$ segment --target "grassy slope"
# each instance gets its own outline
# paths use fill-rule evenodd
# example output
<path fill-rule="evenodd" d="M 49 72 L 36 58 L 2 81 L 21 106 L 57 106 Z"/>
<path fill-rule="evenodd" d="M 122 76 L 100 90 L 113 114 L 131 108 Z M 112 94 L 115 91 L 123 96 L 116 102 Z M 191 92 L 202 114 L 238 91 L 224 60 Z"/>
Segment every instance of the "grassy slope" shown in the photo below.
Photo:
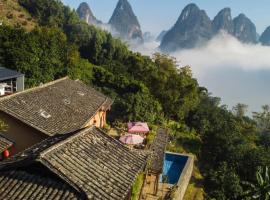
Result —
<path fill-rule="evenodd" d="M 20 6 L 17 0 L 0 0 L 0 24 L 1 22 L 7 25 L 16 26 L 21 26 L 25 28 L 27 30 L 32 30 L 37 24 L 34 19 L 32 19 L 31 15 L 23 8 Z"/>
<path fill-rule="evenodd" d="M 140 195 L 141 190 L 143 185 L 144 179 L 144 173 L 140 173 L 137 177 L 135 182 L 132 188 L 132 195 L 131 199 L 134 200 L 138 200 Z"/>

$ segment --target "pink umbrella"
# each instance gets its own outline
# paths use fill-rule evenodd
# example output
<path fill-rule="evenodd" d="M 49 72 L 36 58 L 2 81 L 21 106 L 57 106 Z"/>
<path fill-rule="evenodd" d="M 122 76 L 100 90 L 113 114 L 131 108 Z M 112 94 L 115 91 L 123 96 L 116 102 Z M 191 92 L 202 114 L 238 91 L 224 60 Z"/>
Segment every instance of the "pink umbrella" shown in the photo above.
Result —
<path fill-rule="evenodd" d="M 122 143 L 131 145 L 142 144 L 144 140 L 144 138 L 139 135 L 129 134 L 127 134 L 123 136 L 120 138 L 120 140 Z"/>
<path fill-rule="evenodd" d="M 136 122 L 132 122 L 128 123 L 128 132 L 131 133 L 147 133 L 149 132 L 149 128 L 147 124 L 148 123 Z"/>

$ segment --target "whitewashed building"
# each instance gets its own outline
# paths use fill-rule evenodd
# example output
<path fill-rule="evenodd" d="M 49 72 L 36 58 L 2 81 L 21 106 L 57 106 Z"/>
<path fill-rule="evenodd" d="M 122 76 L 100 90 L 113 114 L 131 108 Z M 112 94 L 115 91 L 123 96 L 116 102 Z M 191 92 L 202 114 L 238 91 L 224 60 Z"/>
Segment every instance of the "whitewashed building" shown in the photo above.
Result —
<path fill-rule="evenodd" d="M 24 90 L 24 74 L 22 74 L 16 71 L 2 67 L 0 65 L 0 96 L 3 96 L 12 94 L 16 92 L 20 92 Z"/>

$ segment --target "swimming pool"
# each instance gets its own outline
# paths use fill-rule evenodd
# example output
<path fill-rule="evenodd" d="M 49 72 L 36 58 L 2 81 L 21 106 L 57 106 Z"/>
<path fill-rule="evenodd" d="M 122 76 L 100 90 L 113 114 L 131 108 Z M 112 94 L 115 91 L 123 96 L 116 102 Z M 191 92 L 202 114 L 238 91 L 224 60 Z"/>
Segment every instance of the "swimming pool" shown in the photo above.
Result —
<path fill-rule="evenodd" d="M 177 184 L 181 175 L 182 172 L 187 162 L 189 157 L 187 156 L 176 154 L 170 153 L 166 153 L 165 156 L 163 168 L 163 173 L 160 179 L 160 182 L 163 182 L 171 184 Z"/>

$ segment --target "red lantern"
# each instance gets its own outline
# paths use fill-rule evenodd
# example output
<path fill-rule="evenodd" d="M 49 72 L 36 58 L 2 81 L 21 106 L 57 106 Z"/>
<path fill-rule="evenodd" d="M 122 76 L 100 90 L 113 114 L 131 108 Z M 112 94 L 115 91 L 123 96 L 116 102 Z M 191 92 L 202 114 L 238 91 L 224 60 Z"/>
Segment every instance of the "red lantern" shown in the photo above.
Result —
<path fill-rule="evenodd" d="M 6 158 L 8 158 L 10 155 L 9 151 L 7 150 L 6 149 L 3 153 L 3 157 Z"/>

